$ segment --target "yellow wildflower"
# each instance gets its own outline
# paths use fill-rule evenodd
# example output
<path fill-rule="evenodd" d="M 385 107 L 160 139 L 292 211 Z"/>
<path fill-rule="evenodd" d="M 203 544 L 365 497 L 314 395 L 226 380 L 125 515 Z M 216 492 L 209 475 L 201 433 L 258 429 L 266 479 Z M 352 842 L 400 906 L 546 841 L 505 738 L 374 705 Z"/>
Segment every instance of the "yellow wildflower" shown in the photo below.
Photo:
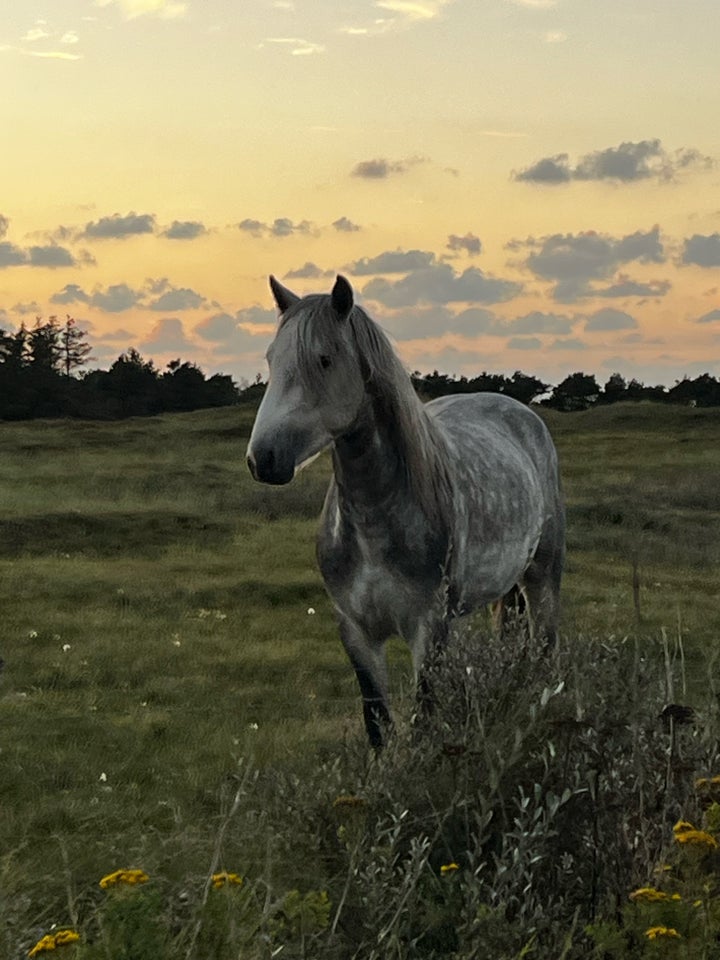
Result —
<path fill-rule="evenodd" d="M 150 878 L 142 869 L 119 869 L 110 874 L 103 877 L 99 882 L 100 887 L 104 889 L 121 884 L 134 885 L 147 882 Z"/>
<path fill-rule="evenodd" d="M 79 941 L 80 937 L 76 931 L 70 929 L 66 929 L 53 934 L 48 934 L 42 937 L 28 953 L 28 957 L 34 957 L 43 952 L 48 952 L 53 951 L 58 947 Z"/>
<path fill-rule="evenodd" d="M 715 849 L 719 846 L 714 837 L 705 831 L 692 829 L 689 829 L 675 834 L 675 838 L 676 842 L 687 845 L 706 846 Z"/>
<path fill-rule="evenodd" d="M 692 824 L 687 821 L 681 820 L 675 824 L 673 828 L 673 832 L 676 836 L 679 834 L 689 831 L 691 831 L 695 829 Z"/>
<path fill-rule="evenodd" d="M 56 946 L 61 946 L 80 941 L 80 936 L 76 931 L 69 929 L 59 931 L 55 935 L 55 942 Z"/>
<path fill-rule="evenodd" d="M 445 876 L 458 870 L 460 866 L 455 862 L 451 862 L 447 864 L 441 865 L 440 870 L 441 875 Z"/>
<path fill-rule="evenodd" d="M 629 895 L 629 899 L 635 902 L 642 902 L 646 903 L 659 902 L 666 902 L 672 900 L 680 900 L 681 896 L 677 893 L 669 894 L 652 887 L 644 887 L 636 890 Z"/>
<path fill-rule="evenodd" d="M 645 931 L 645 936 L 650 940 L 655 940 L 661 938 L 681 938 L 681 936 L 675 928 L 663 926 L 656 926 L 650 928 Z"/>
<path fill-rule="evenodd" d="M 28 953 L 28 957 L 33 957 L 45 951 L 53 951 L 56 947 L 54 935 L 49 934 L 42 937 Z"/>
<path fill-rule="evenodd" d="M 230 873 L 224 871 L 213 874 L 211 880 L 215 890 L 228 885 L 242 885 L 244 881 L 237 873 Z"/>

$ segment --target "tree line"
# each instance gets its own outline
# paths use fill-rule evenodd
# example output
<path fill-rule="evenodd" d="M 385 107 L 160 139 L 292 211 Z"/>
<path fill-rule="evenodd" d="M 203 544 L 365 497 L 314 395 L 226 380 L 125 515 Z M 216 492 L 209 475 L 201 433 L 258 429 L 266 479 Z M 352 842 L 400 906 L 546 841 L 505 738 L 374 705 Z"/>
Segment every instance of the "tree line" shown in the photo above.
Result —
<path fill-rule="evenodd" d="M 41 417 L 75 417 L 91 419 L 114 419 L 245 403 L 258 404 L 266 387 L 259 374 L 252 384 L 236 385 L 230 376 L 218 374 L 207 377 L 194 363 L 172 360 L 164 371 L 158 370 L 152 360 L 145 360 L 135 348 L 121 354 L 108 369 L 83 369 L 93 356 L 86 332 L 69 315 L 63 322 L 54 317 L 44 320 L 38 318 L 32 328 L 23 324 L 14 334 L 0 330 L 0 420 L 20 420 Z M 677 381 L 673 387 L 645 385 L 634 378 L 627 382 L 619 373 L 613 373 L 602 386 L 593 375 L 576 371 L 554 386 L 517 371 L 510 377 L 486 372 L 470 378 L 415 371 L 411 376 L 416 391 L 424 401 L 450 394 L 484 391 L 502 393 L 527 404 L 534 402 L 563 411 L 583 410 L 596 405 L 643 400 L 707 407 L 720 405 L 720 381 L 707 373 Z"/>
<path fill-rule="evenodd" d="M 707 373 L 692 378 L 684 377 L 669 388 L 662 385 L 648 386 L 636 379 L 626 380 L 620 373 L 613 373 L 602 386 L 594 375 L 578 372 L 572 373 L 555 386 L 517 371 L 510 377 L 484 372 L 473 378 L 448 376 L 435 371 L 427 376 L 416 371 L 412 376 L 417 391 L 424 400 L 449 394 L 482 391 L 503 393 L 525 403 L 538 402 L 544 406 L 567 412 L 587 409 L 596 405 L 604 405 L 625 401 L 649 401 L 705 407 L 720 406 L 720 380 Z"/>
<path fill-rule="evenodd" d="M 228 405 L 239 402 L 240 392 L 230 376 L 217 374 L 207 378 L 195 364 L 173 360 L 164 371 L 158 370 L 151 360 L 145 360 L 135 348 L 121 354 L 108 369 L 80 370 L 92 358 L 86 332 L 69 316 L 62 323 L 54 316 L 45 321 L 38 319 L 30 329 L 23 324 L 15 333 L 0 332 L 0 419 L 21 420 L 39 417 L 75 417 L 91 419 L 113 419 Z"/>

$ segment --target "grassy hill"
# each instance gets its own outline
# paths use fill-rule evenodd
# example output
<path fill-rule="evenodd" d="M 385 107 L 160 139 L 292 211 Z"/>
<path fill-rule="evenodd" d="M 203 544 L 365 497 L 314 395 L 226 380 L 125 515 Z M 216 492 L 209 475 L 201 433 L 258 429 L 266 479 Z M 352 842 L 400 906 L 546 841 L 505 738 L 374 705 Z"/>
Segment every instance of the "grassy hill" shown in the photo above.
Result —
<path fill-rule="evenodd" d="M 19 957 L 54 923 L 79 925 L 85 932 L 77 957 L 142 957 L 114 949 L 98 879 L 121 866 L 143 867 L 151 876 L 158 901 L 150 911 L 166 939 L 149 956 L 266 957 L 281 943 L 286 956 L 371 956 L 345 929 L 349 886 L 318 839 L 340 828 L 322 812 L 342 790 L 366 790 L 382 764 L 367 763 L 355 679 L 342 651 L 314 559 L 314 529 L 330 471 L 325 457 L 285 489 L 254 485 L 243 461 L 253 413 L 241 407 L 104 424 L 57 421 L 1 424 L 0 503 L 1 679 L 0 956 Z M 666 694 L 697 704 L 714 683 L 720 623 L 720 414 L 712 410 L 624 404 L 571 415 L 546 414 L 560 452 L 569 516 L 567 573 L 564 587 L 563 645 L 581 664 L 585 648 L 626 644 L 662 665 Z M 211 868 L 242 872 L 246 900 L 227 900 L 222 918 L 208 917 Z M 401 718 L 412 710 L 408 656 L 400 643 L 392 644 L 393 684 Z M 294 889 L 311 898 L 295 911 L 285 900 Z M 414 956 L 404 933 L 393 956 Z M 429 946 L 426 955 L 454 955 L 450 947 Z"/>

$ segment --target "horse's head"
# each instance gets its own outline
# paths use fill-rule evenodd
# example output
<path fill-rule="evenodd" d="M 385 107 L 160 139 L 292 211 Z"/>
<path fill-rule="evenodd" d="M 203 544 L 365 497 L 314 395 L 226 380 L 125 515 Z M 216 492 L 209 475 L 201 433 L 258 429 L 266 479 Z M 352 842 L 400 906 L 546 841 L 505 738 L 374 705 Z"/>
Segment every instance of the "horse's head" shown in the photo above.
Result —
<path fill-rule="evenodd" d="M 267 352 L 269 384 L 258 411 L 247 451 L 248 467 L 257 481 L 274 484 L 287 484 L 298 471 L 349 429 L 358 416 L 365 390 L 365 384 L 351 327 L 351 318 L 354 308 L 352 287 L 344 277 L 338 276 L 330 295 L 313 295 L 300 298 L 271 277 L 270 284 L 280 315 L 280 323 L 275 337 Z"/>

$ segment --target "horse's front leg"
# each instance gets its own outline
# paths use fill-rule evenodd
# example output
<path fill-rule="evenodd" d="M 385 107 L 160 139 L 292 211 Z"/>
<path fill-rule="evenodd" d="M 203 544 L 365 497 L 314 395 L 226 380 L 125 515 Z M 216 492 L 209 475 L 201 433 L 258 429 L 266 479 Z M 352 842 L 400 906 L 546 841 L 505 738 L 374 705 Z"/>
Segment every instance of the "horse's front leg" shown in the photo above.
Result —
<path fill-rule="evenodd" d="M 363 715 L 368 738 L 371 746 L 379 750 L 384 744 L 388 733 L 393 726 L 389 706 L 387 671 L 383 644 L 371 642 L 357 625 L 341 614 L 339 618 L 340 636 L 345 649 L 355 671 L 363 700 Z"/>

